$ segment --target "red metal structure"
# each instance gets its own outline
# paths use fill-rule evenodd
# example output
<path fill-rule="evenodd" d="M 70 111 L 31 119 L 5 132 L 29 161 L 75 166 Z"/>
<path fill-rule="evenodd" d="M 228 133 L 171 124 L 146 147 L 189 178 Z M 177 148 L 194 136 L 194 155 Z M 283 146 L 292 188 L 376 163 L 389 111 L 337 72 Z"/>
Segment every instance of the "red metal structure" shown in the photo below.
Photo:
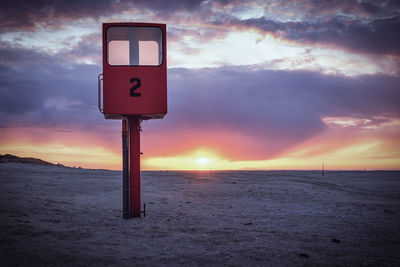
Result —
<path fill-rule="evenodd" d="M 166 25 L 150 23 L 103 23 L 103 72 L 98 78 L 99 90 L 98 94 L 99 109 L 104 115 L 106 119 L 122 119 L 123 169 L 123 218 L 141 217 L 140 191 L 140 142 L 141 120 L 163 118 L 167 112 L 167 66 L 166 43 Z M 103 92 L 101 92 L 101 85 L 103 81 Z"/>

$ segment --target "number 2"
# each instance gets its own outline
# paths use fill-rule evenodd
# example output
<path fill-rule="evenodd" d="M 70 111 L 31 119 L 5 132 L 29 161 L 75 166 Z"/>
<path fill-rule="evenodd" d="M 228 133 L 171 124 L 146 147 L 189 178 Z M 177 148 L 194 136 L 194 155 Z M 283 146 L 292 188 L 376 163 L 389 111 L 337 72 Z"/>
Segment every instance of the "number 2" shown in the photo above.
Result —
<path fill-rule="evenodd" d="M 140 97 L 141 95 L 141 93 L 133 92 L 136 90 L 140 88 L 141 86 L 141 80 L 138 78 L 131 78 L 130 81 L 130 83 L 135 83 L 135 82 L 137 83 L 133 85 L 130 89 L 130 96 L 133 97 Z"/>

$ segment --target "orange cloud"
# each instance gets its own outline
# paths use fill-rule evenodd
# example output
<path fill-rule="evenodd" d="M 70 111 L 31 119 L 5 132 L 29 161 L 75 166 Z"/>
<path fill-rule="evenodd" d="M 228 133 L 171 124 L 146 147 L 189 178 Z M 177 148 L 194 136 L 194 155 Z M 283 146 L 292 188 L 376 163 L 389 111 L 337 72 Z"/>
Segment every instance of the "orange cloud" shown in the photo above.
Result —
<path fill-rule="evenodd" d="M 261 159 L 250 155 L 265 152 L 257 146 L 259 139 L 255 140 L 239 132 L 227 132 L 222 129 L 213 128 L 208 131 L 197 131 L 189 128 L 182 133 L 156 132 L 144 131 L 141 138 L 143 155 L 142 160 L 142 170 L 208 170 L 269 169 L 319 169 L 324 162 L 326 169 L 342 170 L 347 169 L 400 169 L 400 144 L 398 140 L 400 133 L 400 122 L 395 118 L 373 118 L 369 120 L 361 118 L 341 117 L 326 117 L 322 119 L 328 127 L 323 132 L 310 138 L 299 144 Z M 97 127 L 93 129 L 71 128 L 24 128 L 20 127 L 4 128 L 0 129 L 0 154 L 8 153 L 26 157 L 37 157 L 55 163 L 59 163 L 69 166 L 79 166 L 87 168 L 102 168 L 120 170 L 122 161 L 121 148 L 121 129 L 117 125 L 108 127 Z"/>

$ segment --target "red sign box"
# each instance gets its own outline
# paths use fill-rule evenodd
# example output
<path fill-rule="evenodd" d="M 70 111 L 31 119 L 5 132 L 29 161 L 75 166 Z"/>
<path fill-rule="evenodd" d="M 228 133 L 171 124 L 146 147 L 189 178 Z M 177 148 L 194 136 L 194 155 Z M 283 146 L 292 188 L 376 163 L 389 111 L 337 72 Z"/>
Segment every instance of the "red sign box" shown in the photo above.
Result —
<path fill-rule="evenodd" d="M 166 24 L 142 23 L 103 23 L 103 112 L 106 119 L 120 119 L 130 116 L 137 116 L 145 119 L 162 118 L 167 114 L 167 64 L 166 41 Z"/>

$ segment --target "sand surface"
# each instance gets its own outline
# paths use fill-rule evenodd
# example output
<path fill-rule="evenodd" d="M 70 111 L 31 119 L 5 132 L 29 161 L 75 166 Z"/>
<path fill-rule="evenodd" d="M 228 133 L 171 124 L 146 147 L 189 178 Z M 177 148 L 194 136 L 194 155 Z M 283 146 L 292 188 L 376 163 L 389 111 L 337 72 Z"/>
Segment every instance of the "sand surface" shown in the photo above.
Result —
<path fill-rule="evenodd" d="M 145 218 L 125 220 L 121 219 L 122 199 L 122 182 L 121 171 L 90 170 L 12 163 L 0 164 L 0 212 L 1 266 L 34 265 L 96 266 L 177 265 L 285 266 L 308 265 L 400 265 L 400 172 L 327 172 L 323 178 L 320 172 L 302 171 L 282 171 L 260 172 L 249 171 L 231 172 L 142 172 L 142 201 L 147 206 Z"/>

